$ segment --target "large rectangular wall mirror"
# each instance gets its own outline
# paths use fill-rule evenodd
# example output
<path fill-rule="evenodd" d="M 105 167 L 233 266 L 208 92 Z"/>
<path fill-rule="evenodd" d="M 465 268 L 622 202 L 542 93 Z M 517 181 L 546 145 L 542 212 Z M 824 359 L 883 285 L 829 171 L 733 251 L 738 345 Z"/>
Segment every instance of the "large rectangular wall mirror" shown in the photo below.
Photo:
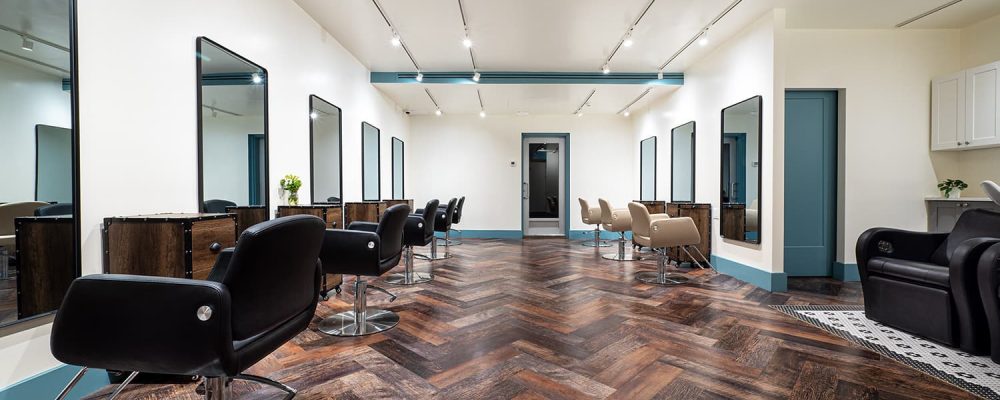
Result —
<path fill-rule="evenodd" d="M 394 137 L 392 139 L 392 199 L 405 199 L 404 184 L 404 142 L 398 138 Z"/>
<path fill-rule="evenodd" d="M 380 129 L 366 122 L 362 122 L 362 200 L 367 201 L 376 201 L 381 200 L 380 181 Z"/>
<path fill-rule="evenodd" d="M 761 131 L 762 119 L 761 115 L 762 99 L 760 95 L 722 109 L 721 166 L 721 186 L 720 191 L 722 210 L 722 237 L 729 239 L 751 243 L 760 243 L 761 165 Z"/>
<path fill-rule="evenodd" d="M 671 202 L 694 202 L 695 186 L 695 137 L 696 125 L 694 120 L 671 129 Z"/>
<path fill-rule="evenodd" d="M 645 201 L 651 201 L 656 200 L 657 160 L 657 138 L 654 136 L 640 141 L 640 200 Z"/>
<path fill-rule="evenodd" d="M 310 99 L 310 135 L 311 157 L 311 200 L 313 204 L 342 204 L 342 198 L 342 124 L 341 109 L 317 96 L 313 95 Z"/>
<path fill-rule="evenodd" d="M 253 208 L 263 211 L 263 219 L 267 219 L 268 193 L 268 137 L 267 70 L 206 37 L 199 37 L 197 41 L 198 105 L 198 124 L 199 206 L 203 212 L 226 212 L 229 207 Z"/>
<path fill-rule="evenodd" d="M 1 0 L 0 5 L 0 92 L 0 183 L 0 327 L 37 318 L 52 313 L 59 307 L 72 280 L 80 275 L 79 175 L 77 117 L 75 2 L 67 0 Z"/>

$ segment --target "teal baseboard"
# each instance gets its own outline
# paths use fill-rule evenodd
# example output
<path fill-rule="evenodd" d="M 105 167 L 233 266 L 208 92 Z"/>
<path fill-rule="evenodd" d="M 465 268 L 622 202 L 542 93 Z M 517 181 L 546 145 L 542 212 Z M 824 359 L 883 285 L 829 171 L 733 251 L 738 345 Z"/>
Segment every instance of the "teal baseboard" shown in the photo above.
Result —
<path fill-rule="evenodd" d="M 762 270 L 734 261 L 714 255 L 711 258 L 713 264 L 718 271 L 772 292 L 783 292 L 787 291 L 787 276 L 784 272 L 778 273 L 774 273 Z"/>
<path fill-rule="evenodd" d="M 0 400 L 37 399 L 50 399 L 55 398 L 81 368 L 77 366 L 62 365 L 40 373 L 13 384 L 0 390 Z M 77 399 L 94 392 L 110 383 L 107 372 L 100 369 L 90 369 L 68 395 L 67 399 Z"/>
<path fill-rule="evenodd" d="M 860 281 L 860 276 L 857 264 L 850 263 L 834 262 L 832 274 L 835 279 L 847 282 L 848 281 Z"/>
<path fill-rule="evenodd" d="M 569 240 L 584 240 L 593 239 L 593 230 L 570 230 L 569 235 Z M 618 233 L 601 230 L 600 232 L 600 236 L 602 240 L 617 240 L 621 237 Z M 627 240 L 631 240 L 632 232 L 626 232 L 625 236 Z"/>
<path fill-rule="evenodd" d="M 460 235 L 463 238 L 494 239 L 522 239 L 523 237 L 521 230 L 464 230 L 463 228 L 461 235 L 452 232 L 453 239 L 457 239 Z M 435 232 L 436 236 L 440 238 L 444 238 L 444 234 L 440 232 Z"/>

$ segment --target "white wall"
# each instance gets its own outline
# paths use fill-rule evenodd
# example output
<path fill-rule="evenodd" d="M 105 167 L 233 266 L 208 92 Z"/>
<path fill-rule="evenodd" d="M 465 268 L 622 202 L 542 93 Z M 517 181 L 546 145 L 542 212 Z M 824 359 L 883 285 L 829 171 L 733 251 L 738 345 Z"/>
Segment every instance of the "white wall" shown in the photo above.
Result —
<path fill-rule="evenodd" d="M 369 82 L 369 71 L 292 1 L 262 0 L 237 0 L 149 2 L 92 0 L 79 2 L 79 38 L 81 138 L 83 274 L 101 272 L 101 245 L 99 227 L 102 217 L 178 211 L 197 212 L 197 194 L 195 38 L 203 34 L 268 69 L 270 117 L 270 182 L 272 205 L 278 205 L 277 181 L 288 172 L 304 177 L 303 194 L 309 190 L 309 94 L 316 94 L 344 109 L 345 189 L 347 200 L 360 200 L 360 127 L 362 119 L 382 128 L 383 171 L 390 171 L 390 136 L 408 137 L 408 119 Z M 58 364 L 48 352 L 48 325 L 0 339 L 0 388 Z M 387 174 L 382 179 L 384 192 L 392 188 Z"/>
<path fill-rule="evenodd" d="M 4 60 L 0 60 L 0 144 L 2 148 L 0 154 L 0 202 L 33 201 L 35 197 L 35 145 L 36 141 L 35 126 L 41 124 L 69 128 L 71 115 L 69 91 L 63 91 L 60 77 L 42 72 Z"/>
<path fill-rule="evenodd" d="M 670 154 L 670 130 L 692 120 L 696 122 L 696 177 L 695 202 L 711 203 L 713 207 L 713 254 L 746 265 L 769 272 L 782 272 L 781 253 L 774 251 L 783 247 L 781 217 L 772 211 L 781 209 L 778 183 L 774 177 L 782 177 L 783 171 L 774 156 L 780 147 L 783 116 L 783 96 L 776 98 L 776 86 L 781 86 L 781 76 L 775 62 L 777 37 L 784 26 L 784 10 L 775 10 L 764 15 L 685 71 L 685 84 L 668 97 L 651 105 L 633 117 L 635 121 L 633 143 L 654 135 L 658 135 L 659 154 Z M 762 242 L 759 246 L 719 238 L 720 194 L 721 109 L 757 95 L 763 96 L 762 107 L 762 190 L 764 194 L 760 207 L 762 215 Z M 670 163 L 661 163 L 658 175 L 658 187 L 670 188 Z M 638 173 L 638 162 L 634 170 Z"/>
<path fill-rule="evenodd" d="M 630 175 L 630 166 L 637 158 L 638 144 L 631 141 L 631 126 L 629 120 L 620 116 L 505 116 L 447 115 L 441 116 L 420 116 L 411 118 L 411 135 L 406 147 L 408 164 L 407 193 L 421 208 L 431 197 L 445 202 L 452 197 L 467 196 L 461 226 L 462 230 L 521 230 L 521 133 L 570 133 L 570 185 L 569 189 L 571 230 L 594 229 L 580 221 L 578 197 L 583 197 L 596 206 L 597 197 L 604 197 L 617 207 L 625 207 L 628 201 L 638 198 L 638 174 Z M 516 167 L 510 167 L 510 161 L 516 161 Z"/>
<path fill-rule="evenodd" d="M 261 128 L 263 124 L 261 116 L 231 116 L 220 113 L 216 118 L 206 111 L 203 126 L 204 156 L 203 160 L 204 176 L 204 200 L 219 199 L 232 201 L 239 205 L 249 205 L 248 134 L 263 134 Z"/>
<path fill-rule="evenodd" d="M 843 198 L 837 218 L 844 218 L 844 225 L 838 240 L 838 262 L 855 263 L 854 246 L 859 235 L 868 228 L 882 226 L 919 230 L 926 230 L 925 196 L 937 196 L 936 182 L 955 173 L 958 153 L 929 152 L 930 85 L 931 77 L 959 70 L 959 35 L 957 30 L 928 30 L 896 29 L 888 30 L 786 30 L 787 88 L 843 89 L 845 95 L 840 157 L 842 180 L 840 194 Z"/>
<path fill-rule="evenodd" d="M 1000 60 L 1000 18 L 1000 14 L 972 25 L 961 30 L 961 67 L 949 72 L 956 72 L 960 69 L 969 68 Z M 963 196 L 984 196 L 979 184 L 982 180 L 992 180 L 1000 183 L 1000 148 L 990 148 L 977 150 L 963 151 L 958 158 L 958 171 L 955 175 L 969 184 L 969 188 L 963 192 Z"/>

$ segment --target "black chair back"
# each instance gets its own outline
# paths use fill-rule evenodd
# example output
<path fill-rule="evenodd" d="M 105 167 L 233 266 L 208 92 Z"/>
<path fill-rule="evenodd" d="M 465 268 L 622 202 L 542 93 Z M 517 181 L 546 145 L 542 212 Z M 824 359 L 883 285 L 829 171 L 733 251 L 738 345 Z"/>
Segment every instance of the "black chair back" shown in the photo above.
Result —
<path fill-rule="evenodd" d="M 324 238 L 325 223 L 315 216 L 295 215 L 264 222 L 250 227 L 241 234 L 227 267 L 220 272 L 214 270 L 208 279 L 222 283 L 228 288 L 231 296 L 233 340 L 246 340 L 271 329 L 313 305 L 317 301 L 320 275 L 319 255 Z"/>
<path fill-rule="evenodd" d="M 950 265 L 951 259 L 959 245 L 966 240 L 974 238 L 987 237 L 1000 238 L 1000 213 L 986 210 L 970 210 L 961 214 L 955 226 L 946 239 L 936 250 L 931 257 L 931 261 L 936 264 L 946 266 Z"/>
<path fill-rule="evenodd" d="M 424 236 L 434 236 L 434 218 L 437 212 L 439 204 L 439 199 L 433 199 L 428 201 L 423 211 L 422 217 L 424 221 Z"/>
<path fill-rule="evenodd" d="M 462 211 L 464 206 L 465 196 L 462 196 L 458 201 L 457 206 L 454 213 L 452 221 L 455 225 L 456 224 L 460 223 L 462 215 Z"/>
<path fill-rule="evenodd" d="M 332 203 L 341 203 L 341 198 L 333 196 L 327 198 L 327 202 Z"/>
<path fill-rule="evenodd" d="M 72 203 L 57 203 L 49 205 L 40 207 L 34 210 L 34 216 L 50 216 L 73 215 L 73 207 Z"/>
<path fill-rule="evenodd" d="M 399 204 L 388 208 L 384 213 L 381 218 L 375 233 L 380 237 L 381 248 L 380 259 L 384 261 L 394 259 L 398 262 L 398 259 L 401 255 L 403 247 L 403 231 L 406 220 L 410 212 L 410 207 L 405 204 Z"/>
<path fill-rule="evenodd" d="M 457 204 L 458 199 L 452 198 L 448 203 L 444 214 L 439 216 L 435 221 L 435 230 L 439 232 L 446 232 L 450 230 L 454 215 Z"/>
<path fill-rule="evenodd" d="M 220 199 L 211 199 L 203 202 L 203 212 L 208 213 L 226 213 L 226 207 L 234 207 L 238 205 L 234 202 Z"/>

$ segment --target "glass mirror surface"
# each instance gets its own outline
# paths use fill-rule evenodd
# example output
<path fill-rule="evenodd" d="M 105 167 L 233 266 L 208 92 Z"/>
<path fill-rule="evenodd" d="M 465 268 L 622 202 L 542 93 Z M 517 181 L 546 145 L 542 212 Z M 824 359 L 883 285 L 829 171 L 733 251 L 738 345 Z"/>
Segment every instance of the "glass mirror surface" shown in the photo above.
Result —
<path fill-rule="evenodd" d="M 560 197 L 563 182 L 560 178 L 560 170 L 562 162 L 560 155 L 560 142 L 550 143 L 528 143 L 528 171 L 529 219 L 559 219 L 562 201 Z"/>
<path fill-rule="evenodd" d="M 656 194 L 656 189 L 657 139 L 655 136 L 640 141 L 640 200 L 645 201 L 650 201 L 655 200 Z"/>
<path fill-rule="evenodd" d="M 363 200 L 367 201 L 372 200 L 381 200 L 380 185 L 380 130 L 372 125 L 364 122 L 362 124 L 362 184 Z"/>
<path fill-rule="evenodd" d="M 73 2 L 66 0 L 0 0 L 0 139 L 0 327 L 50 313 L 59 307 L 69 285 L 79 274 L 78 240 L 79 224 L 74 199 L 78 192 L 75 119 L 73 43 Z"/>
<path fill-rule="evenodd" d="M 335 204 L 342 204 L 342 126 L 341 109 L 317 96 L 310 96 L 310 127 L 312 171 L 312 204 L 319 204 L 328 203 Z"/>
<path fill-rule="evenodd" d="M 694 202 L 695 178 L 695 122 L 692 121 L 671 129 L 671 202 Z"/>
<path fill-rule="evenodd" d="M 210 200 L 223 200 L 237 206 L 264 206 L 268 205 L 267 110 L 267 74 L 266 70 L 209 39 L 202 37 L 197 39 L 197 58 L 199 78 L 199 131 L 200 203 Z"/>
<path fill-rule="evenodd" d="M 721 185 L 720 191 L 722 208 L 722 237 L 729 239 L 751 243 L 760 243 L 760 202 L 761 152 L 760 148 L 761 134 L 761 97 L 757 96 L 726 108 L 722 112 Z"/>
<path fill-rule="evenodd" d="M 405 198 L 404 187 L 404 141 L 394 137 L 392 140 L 392 193 L 393 199 L 401 199 Z"/>

